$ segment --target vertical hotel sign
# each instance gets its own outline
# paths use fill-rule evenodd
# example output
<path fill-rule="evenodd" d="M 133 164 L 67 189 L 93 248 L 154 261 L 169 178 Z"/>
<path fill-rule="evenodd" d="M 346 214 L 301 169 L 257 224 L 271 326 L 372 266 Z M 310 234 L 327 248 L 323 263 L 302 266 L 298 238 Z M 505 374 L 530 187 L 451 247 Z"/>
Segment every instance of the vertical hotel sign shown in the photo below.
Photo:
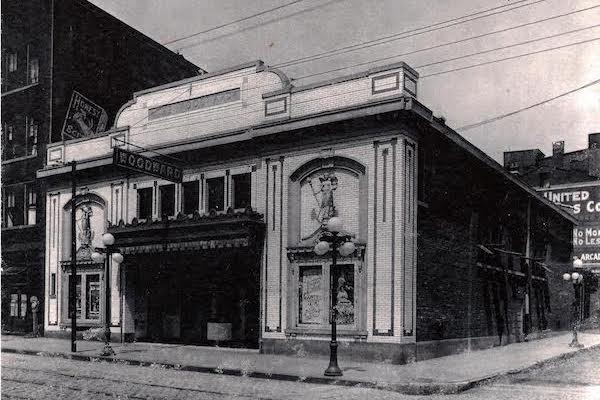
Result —
<path fill-rule="evenodd" d="M 66 140 L 87 137 L 105 131 L 108 119 L 106 111 L 101 107 L 78 92 L 73 91 L 66 117 L 63 125 L 62 134 L 62 141 Z"/>
<path fill-rule="evenodd" d="M 544 189 L 542 193 L 549 200 L 559 205 L 566 206 L 570 212 L 579 222 L 578 226 L 574 228 L 573 235 L 573 241 L 574 255 L 582 260 L 584 268 L 600 268 L 600 182 L 595 183 L 572 185 L 565 187 L 548 189 Z"/>

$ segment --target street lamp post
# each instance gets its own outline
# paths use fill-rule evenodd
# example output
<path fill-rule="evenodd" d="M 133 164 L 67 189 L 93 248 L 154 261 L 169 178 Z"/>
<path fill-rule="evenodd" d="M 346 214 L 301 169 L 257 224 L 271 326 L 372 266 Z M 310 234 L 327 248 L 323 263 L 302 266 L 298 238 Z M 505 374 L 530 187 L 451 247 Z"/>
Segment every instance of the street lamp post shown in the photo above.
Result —
<path fill-rule="evenodd" d="M 114 246 L 115 239 L 113 235 L 109 233 L 105 233 L 102 237 L 102 241 L 106 249 L 102 252 L 97 249 L 93 252 L 91 256 L 94 262 L 100 263 L 104 262 L 105 266 L 104 283 L 105 281 L 105 311 L 104 324 L 105 344 L 100 354 L 102 356 L 110 356 L 115 354 L 115 353 L 110 344 L 111 330 L 110 332 L 111 312 L 111 305 L 110 262 L 109 257 L 114 262 L 118 264 L 122 263 L 124 258 L 122 254 L 117 251 L 114 251 L 113 244 Z"/>
<path fill-rule="evenodd" d="M 584 348 L 583 344 L 579 343 L 577 330 L 583 319 L 583 305 L 582 303 L 584 294 L 583 289 L 583 274 L 576 272 L 566 273 L 562 277 L 566 282 L 571 281 L 573 284 L 575 295 L 575 300 L 573 304 L 573 313 L 575 316 L 573 323 L 573 337 L 569 347 Z M 576 257 L 573 263 L 574 269 L 580 269 L 583 264 L 582 260 Z"/>
<path fill-rule="evenodd" d="M 324 373 L 325 376 L 342 376 L 343 374 L 338 365 L 337 354 L 337 325 L 336 321 L 337 315 L 337 299 L 336 286 L 338 278 L 337 275 L 337 251 L 343 256 L 348 256 L 355 252 L 355 245 L 351 241 L 351 236 L 343 233 L 343 225 L 342 220 L 338 217 L 331 217 L 324 226 L 325 230 L 319 241 L 314 248 L 314 252 L 318 255 L 324 255 L 332 249 L 331 284 L 330 292 L 331 304 L 330 308 L 331 330 L 330 353 L 330 360 L 327 368 Z"/>

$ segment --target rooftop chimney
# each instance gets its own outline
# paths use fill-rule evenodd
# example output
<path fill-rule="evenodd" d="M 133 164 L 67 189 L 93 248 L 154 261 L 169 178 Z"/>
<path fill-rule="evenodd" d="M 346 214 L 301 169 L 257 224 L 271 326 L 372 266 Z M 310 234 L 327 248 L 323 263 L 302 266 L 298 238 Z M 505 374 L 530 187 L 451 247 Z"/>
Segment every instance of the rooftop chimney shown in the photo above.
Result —
<path fill-rule="evenodd" d="M 593 133 L 588 135 L 589 146 L 588 144 L 589 150 L 588 154 L 589 166 L 589 176 L 598 177 L 596 178 L 600 179 L 600 133 Z"/>
<path fill-rule="evenodd" d="M 600 149 L 600 133 L 592 133 L 588 135 L 588 148 L 591 149 Z"/>
<path fill-rule="evenodd" d="M 563 166 L 564 145 L 564 141 L 555 141 L 557 142 L 553 142 L 552 147 L 553 152 L 552 155 L 552 161 L 555 169 L 556 168 L 562 168 Z"/>

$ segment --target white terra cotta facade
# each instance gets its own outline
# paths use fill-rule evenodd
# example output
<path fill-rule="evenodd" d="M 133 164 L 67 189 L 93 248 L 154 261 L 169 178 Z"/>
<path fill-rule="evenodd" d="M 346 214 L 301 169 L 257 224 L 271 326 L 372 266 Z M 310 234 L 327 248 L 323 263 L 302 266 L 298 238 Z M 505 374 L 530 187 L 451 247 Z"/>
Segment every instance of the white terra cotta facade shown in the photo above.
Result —
<path fill-rule="evenodd" d="M 181 277 L 172 280 L 178 299 L 151 307 L 153 294 L 141 294 L 127 268 L 140 269 L 140 254 L 166 256 L 151 246 L 131 246 L 115 243 L 126 257 L 123 266 L 112 265 L 111 318 L 113 333 L 145 338 L 152 329 L 157 340 L 184 339 L 192 342 L 251 337 L 250 348 L 262 343 L 329 340 L 330 330 L 328 319 L 330 253 L 322 258 L 311 252 L 321 225 L 334 215 L 341 217 L 358 248 L 354 255 L 337 259 L 344 282 L 336 289 L 340 308 L 340 342 L 407 344 L 415 342 L 416 221 L 418 136 L 401 119 L 379 122 L 378 116 L 403 113 L 414 119 L 432 117 L 416 100 L 417 73 L 402 62 L 344 78 L 305 87 L 293 87 L 282 73 L 255 62 L 217 73 L 205 75 L 136 93 L 132 101 L 123 106 L 111 131 L 98 136 L 51 145 L 48 149 L 48 167 L 37 174 L 47 180 L 45 331 L 51 333 L 69 329 L 67 309 L 67 286 L 69 273 L 71 186 L 69 161 L 78 161 L 77 231 L 80 279 L 79 322 L 82 326 L 101 326 L 103 318 L 103 268 L 86 260 L 85 250 L 99 248 L 102 233 L 122 221 L 121 227 L 153 227 L 144 220 L 159 220 L 166 211 L 175 226 L 176 217 L 201 220 L 212 208 L 215 221 L 231 207 L 230 214 L 241 213 L 248 204 L 261 215 L 263 238 L 256 265 L 261 289 L 253 298 L 261 304 L 253 311 L 236 301 L 224 308 L 218 304 L 228 301 L 221 288 L 213 288 L 216 294 L 194 306 L 191 280 L 204 264 L 181 270 Z M 182 185 L 112 167 L 112 150 L 117 146 L 155 158 L 158 153 L 172 156 L 171 162 L 185 159 Z M 206 238 L 168 252 L 187 251 L 203 260 L 203 248 L 229 255 L 228 247 L 244 250 L 245 242 L 211 241 Z M 255 319 L 261 332 L 244 335 Z M 219 277 L 197 279 L 201 286 L 210 279 L 221 282 Z M 235 313 L 243 309 L 244 317 L 238 318 Z"/>

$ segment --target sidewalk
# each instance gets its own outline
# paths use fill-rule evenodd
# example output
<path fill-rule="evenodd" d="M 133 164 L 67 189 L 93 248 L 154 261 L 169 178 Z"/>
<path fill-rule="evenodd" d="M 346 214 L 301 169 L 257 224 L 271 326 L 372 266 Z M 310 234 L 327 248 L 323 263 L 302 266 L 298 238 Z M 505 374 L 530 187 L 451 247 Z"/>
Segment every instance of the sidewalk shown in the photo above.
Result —
<path fill-rule="evenodd" d="M 105 361 L 210 373 L 325 384 L 335 384 L 347 386 L 358 386 L 383 389 L 409 394 L 456 393 L 466 390 L 485 380 L 537 366 L 545 362 L 568 357 L 578 350 L 568 347 L 572 336 L 566 333 L 555 337 L 422 361 L 413 364 L 399 365 L 348 361 L 340 354 L 339 364 L 345 374 L 339 379 L 323 377 L 323 372 L 328 363 L 328 359 L 260 354 L 256 351 L 195 346 L 142 343 L 111 344 L 116 353 L 115 357 L 105 357 Z M 103 345 L 101 342 L 77 341 L 78 351 L 74 354 L 70 353 L 70 341 L 62 339 L 38 338 L 2 335 L 2 352 L 61 357 L 84 361 L 101 360 L 98 354 Z M 579 333 L 579 339 L 587 348 L 600 346 L 600 333 Z"/>

